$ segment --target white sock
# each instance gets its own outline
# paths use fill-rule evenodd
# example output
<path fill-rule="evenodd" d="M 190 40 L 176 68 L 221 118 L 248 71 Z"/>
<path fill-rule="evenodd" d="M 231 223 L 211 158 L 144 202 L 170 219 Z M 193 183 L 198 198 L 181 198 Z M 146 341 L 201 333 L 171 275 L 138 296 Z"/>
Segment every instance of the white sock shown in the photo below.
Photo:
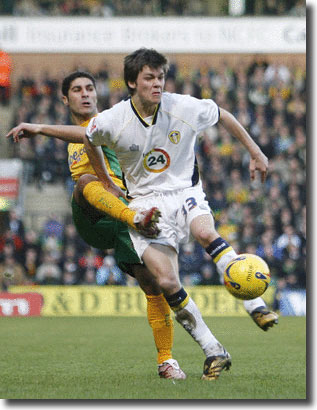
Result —
<path fill-rule="evenodd" d="M 181 309 L 175 312 L 176 319 L 185 329 L 193 338 L 200 346 L 207 357 L 224 353 L 224 349 L 221 344 L 214 336 L 209 329 L 205 323 L 197 306 L 191 298 L 189 298 L 189 302 Z"/>
<path fill-rule="evenodd" d="M 250 300 L 247 300 L 243 301 L 244 306 L 247 312 L 250 314 L 257 308 L 262 307 L 266 307 L 264 300 L 260 297 Z"/>
<path fill-rule="evenodd" d="M 220 279 L 223 284 L 223 276 L 225 269 L 231 260 L 232 260 L 237 257 L 238 257 L 237 253 L 232 249 L 221 257 L 216 263 L 216 266 L 218 271 L 220 275 Z"/>

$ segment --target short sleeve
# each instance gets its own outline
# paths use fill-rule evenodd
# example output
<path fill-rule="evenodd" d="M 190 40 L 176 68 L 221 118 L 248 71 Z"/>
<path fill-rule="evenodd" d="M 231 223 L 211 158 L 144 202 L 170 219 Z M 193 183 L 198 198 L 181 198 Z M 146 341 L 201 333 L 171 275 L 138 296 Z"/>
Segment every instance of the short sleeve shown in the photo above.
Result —
<path fill-rule="evenodd" d="M 198 110 L 197 115 L 197 128 L 198 132 L 201 132 L 211 127 L 216 124 L 219 120 L 220 113 L 218 105 L 212 100 L 210 99 L 201 99 L 203 100 L 198 100 L 199 102 L 197 105 L 196 109 Z"/>
<path fill-rule="evenodd" d="M 91 143 L 96 146 L 106 145 L 110 145 L 111 126 L 111 122 L 108 114 L 105 110 L 97 116 L 91 119 L 86 129 L 86 134 Z"/>

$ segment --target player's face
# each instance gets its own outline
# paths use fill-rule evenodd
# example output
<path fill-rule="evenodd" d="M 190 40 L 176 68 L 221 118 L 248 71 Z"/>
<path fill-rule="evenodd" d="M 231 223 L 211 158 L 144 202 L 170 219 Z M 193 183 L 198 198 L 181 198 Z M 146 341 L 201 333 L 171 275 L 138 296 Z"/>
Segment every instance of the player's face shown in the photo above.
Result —
<path fill-rule="evenodd" d="M 64 97 L 64 103 L 69 106 L 71 113 L 75 116 L 85 119 L 89 118 L 97 113 L 97 95 L 96 90 L 92 82 L 89 78 L 83 77 L 79 77 L 72 81 L 68 93 L 68 97 Z"/>
<path fill-rule="evenodd" d="M 158 68 L 152 68 L 148 66 L 144 66 L 141 72 L 139 72 L 137 79 L 135 83 L 129 83 L 129 86 L 132 86 L 136 91 L 135 95 L 139 98 L 142 103 L 149 104 L 157 104 L 160 102 L 165 82 L 165 78 L 164 71 L 162 67 Z"/>

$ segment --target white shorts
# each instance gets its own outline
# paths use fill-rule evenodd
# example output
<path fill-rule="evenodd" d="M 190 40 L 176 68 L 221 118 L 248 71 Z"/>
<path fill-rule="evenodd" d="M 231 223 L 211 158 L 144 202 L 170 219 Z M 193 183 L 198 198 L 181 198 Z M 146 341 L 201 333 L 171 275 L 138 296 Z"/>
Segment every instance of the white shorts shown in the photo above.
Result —
<path fill-rule="evenodd" d="M 188 242 L 192 239 L 190 232 L 190 225 L 193 219 L 198 216 L 207 214 L 211 214 L 211 210 L 207 201 L 200 182 L 193 187 L 167 192 L 158 192 L 134 199 L 129 203 L 129 208 L 148 209 L 155 206 L 161 211 L 162 215 L 159 220 L 158 226 L 161 231 L 157 239 L 146 238 L 133 229 L 129 229 L 130 235 L 139 258 L 141 258 L 146 248 L 152 243 L 156 243 L 174 247 L 177 253 L 179 252 L 179 244 Z"/>

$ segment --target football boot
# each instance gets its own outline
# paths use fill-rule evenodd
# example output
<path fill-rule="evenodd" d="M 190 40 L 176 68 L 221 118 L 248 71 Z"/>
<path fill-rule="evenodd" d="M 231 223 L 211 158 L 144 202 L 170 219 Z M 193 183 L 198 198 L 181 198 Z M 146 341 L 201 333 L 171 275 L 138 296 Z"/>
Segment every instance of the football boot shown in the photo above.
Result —
<path fill-rule="evenodd" d="M 224 350 L 223 354 L 212 356 L 207 357 L 204 363 L 203 374 L 201 378 L 203 380 L 214 380 L 218 379 L 222 370 L 226 370 L 227 372 L 230 368 L 231 364 L 231 357 L 229 353 L 224 349 Z"/>
<path fill-rule="evenodd" d="M 169 359 L 164 362 L 158 366 L 158 373 L 160 377 L 160 378 L 171 379 L 179 380 L 182 379 L 186 379 L 186 375 L 182 370 L 179 365 L 177 361 L 173 359 Z"/>
<path fill-rule="evenodd" d="M 142 211 L 138 211 L 134 217 L 134 221 L 137 231 L 146 237 L 151 238 L 155 238 L 159 235 L 160 231 L 157 225 L 161 214 L 157 207 L 153 207 L 148 210 Z"/>
<path fill-rule="evenodd" d="M 250 315 L 254 321 L 262 330 L 266 331 L 271 327 L 278 324 L 278 316 L 275 312 L 271 311 L 270 311 L 265 307 L 259 307 L 254 310 Z"/>

